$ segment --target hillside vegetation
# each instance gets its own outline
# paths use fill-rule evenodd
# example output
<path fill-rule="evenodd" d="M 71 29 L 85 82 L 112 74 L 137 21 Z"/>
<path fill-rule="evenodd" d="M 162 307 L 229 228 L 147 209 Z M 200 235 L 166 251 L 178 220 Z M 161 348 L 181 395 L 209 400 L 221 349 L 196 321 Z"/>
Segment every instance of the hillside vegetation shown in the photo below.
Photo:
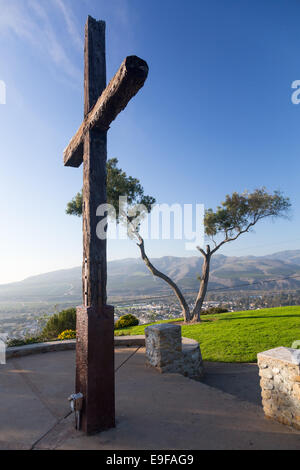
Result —
<path fill-rule="evenodd" d="M 229 313 L 216 315 L 202 316 L 202 324 L 188 325 L 182 325 L 182 335 L 186 337 L 196 339 L 200 344 L 204 361 L 229 362 L 256 362 L 257 353 L 280 346 L 290 347 L 294 341 L 300 340 L 300 306 L 294 307 L 287 307 Z M 116 335 L 127 335 L 144 334 L 145 325 L 116 331 Z"/>

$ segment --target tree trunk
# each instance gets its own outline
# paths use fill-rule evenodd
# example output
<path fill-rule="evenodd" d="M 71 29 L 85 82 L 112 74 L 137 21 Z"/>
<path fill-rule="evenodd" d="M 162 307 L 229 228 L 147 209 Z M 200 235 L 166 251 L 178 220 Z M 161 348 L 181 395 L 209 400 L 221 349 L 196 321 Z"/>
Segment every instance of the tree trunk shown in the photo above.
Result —
<path fill-rule="evenodd" d="M 201 320 L 200 315 L 205 297 L 206 296 L 209 279 L 211 254 L 209 246 L 207 246 L 207 254 L 203 250 L 204 261 L 202 269 L 202 273 L 198 295 L 196 301 L 195 306 L 192 313 L 192 322 L 200 322 Z"/>
<path fill-rule="evenodd" d="M 137 235 L 139 239 L 140 243 L 138 245 L 140 249 L 142 258 L 148 268 L 153 275 L 162 279 L 169 284 L 170 287 L 172 288 L 176 295 L 182 308 L 182 312 L 184 317 L 184 321 L 187 323 L 191 321 L 190 309 L 184 297 L 179 288 L 174 281 L 173 281 L 166 275 L 157 270 L 152 264 L 146 255 L 144 245 L 144 241 L 140 235 Z"/>

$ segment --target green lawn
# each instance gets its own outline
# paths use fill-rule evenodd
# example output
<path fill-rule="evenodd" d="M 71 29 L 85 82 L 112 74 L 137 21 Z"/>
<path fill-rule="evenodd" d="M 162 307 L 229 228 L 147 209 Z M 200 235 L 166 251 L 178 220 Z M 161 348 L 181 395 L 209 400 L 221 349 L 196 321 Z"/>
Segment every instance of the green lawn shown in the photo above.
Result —
<path fill-rule="evenodd" d="M 191 325 L 182 325 L 182 335 L 186 337 L 195 339 L 200 343 L 203 357 L 205 361 L 226 362 L 256 362 L 257 353 L 276 347 L 281 346 L 291 347 L 293 342 L 300 339 L 300 306 L 276 308 L 253 311 L 246 311 L 215 315 L 203 316 L 201 324 Z M 116 330 L 115 335 L 129 335 L 144 334 L 144 330 L 147 325 L 144 325 L 122 330 Z"/>

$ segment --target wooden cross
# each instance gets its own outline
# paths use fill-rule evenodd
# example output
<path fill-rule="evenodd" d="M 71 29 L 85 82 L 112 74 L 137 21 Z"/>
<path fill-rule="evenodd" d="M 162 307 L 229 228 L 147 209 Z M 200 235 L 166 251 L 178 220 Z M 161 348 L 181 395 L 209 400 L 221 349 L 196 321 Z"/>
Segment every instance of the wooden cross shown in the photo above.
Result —
<path fill-rule="evenodd" d="M 101 431 L 115 426 L 114 365 L 114 308 L 106 305 L 107 299 L 106 287 L 107 277 L 106 239 L 98 239 L 96 232 L 97 223 L 102 219 L 96 217 L 97 208 L 107 202 L 106 190 L 107 132 L 112 122 L 144 84 L 148 74 L 148 64 L 134 55 L 127 57 L 116 74 L 106 88 L 105 22 L 96 20 L 89 16 L 85 28 L 84 112 L 84 121 L 64 152 L 64 166 L 79 167 L 83 162 L 83 283 L 83 293 L 84 305 L 77 308 L 76 384 L 76 392 L 84 395 L 81 424 L 82 430 L 89 434 Z"/>

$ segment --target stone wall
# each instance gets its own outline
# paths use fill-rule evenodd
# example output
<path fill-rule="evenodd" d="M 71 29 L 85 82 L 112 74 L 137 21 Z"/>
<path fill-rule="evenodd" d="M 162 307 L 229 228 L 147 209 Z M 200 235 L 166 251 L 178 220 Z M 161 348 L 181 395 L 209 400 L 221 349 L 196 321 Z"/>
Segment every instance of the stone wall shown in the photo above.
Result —
<path fill-rule="evenodd" d="M 280 347 L 258 354 L 258 358 L 259 374 L 261 378 L 262 400 L 264 410 L 266 417 L 273 419 L 287 425 L 300 429 L 300 351 L 293 349 Z"/>
<path fill-rule="evenodd" d="M 146 344 L 146 353 L 147 361 L 150 366 L 155 367 L 160 373 L 179 373 L 185 376 L 196 379 L 200 378 L 203 374 L 203 364 L 200 347 L 198 342 L 194 340 L 181 337 L 181 325 L 160 324 L 147 327 L 145 330 Z"/>

